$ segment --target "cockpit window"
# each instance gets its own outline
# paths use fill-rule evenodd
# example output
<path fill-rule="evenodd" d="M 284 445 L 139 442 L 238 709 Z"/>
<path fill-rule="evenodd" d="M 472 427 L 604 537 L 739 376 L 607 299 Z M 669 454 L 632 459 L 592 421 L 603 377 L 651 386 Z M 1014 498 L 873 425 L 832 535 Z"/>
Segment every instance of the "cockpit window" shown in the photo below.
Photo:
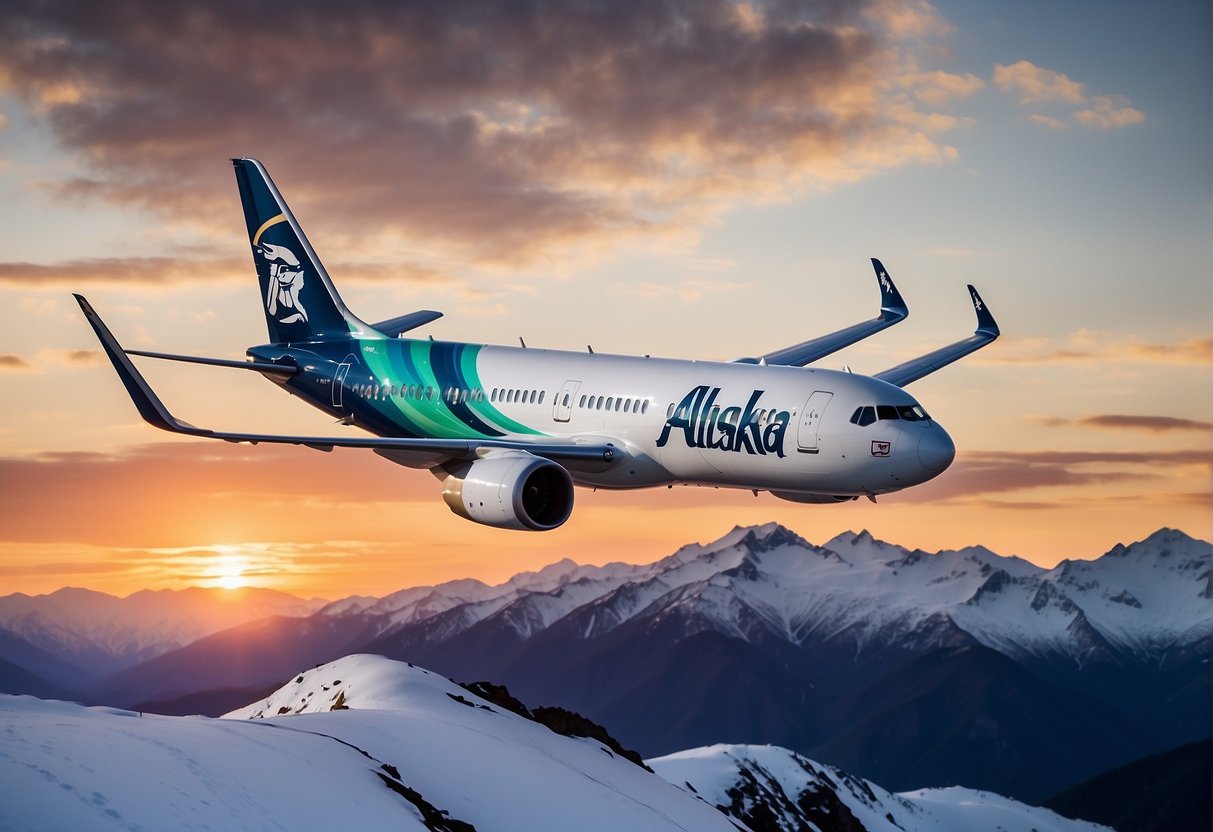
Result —
<path fill-rule="evenodd" d="M 873 423 L 877 420 L 875 410 L 872 406 L 861 406 L 856 409 L 850 420 L 854 424 L 864 427 Z"/>
<path fill-rule="evenodd" d="M 929 420 L 929 417 L 920 405 L 889 405 L 863 406 L 857 407 L 850 419 L 851 423 L 863 427 L 870 425 L 879 420 L 903 420 L 912 422 Z"/>

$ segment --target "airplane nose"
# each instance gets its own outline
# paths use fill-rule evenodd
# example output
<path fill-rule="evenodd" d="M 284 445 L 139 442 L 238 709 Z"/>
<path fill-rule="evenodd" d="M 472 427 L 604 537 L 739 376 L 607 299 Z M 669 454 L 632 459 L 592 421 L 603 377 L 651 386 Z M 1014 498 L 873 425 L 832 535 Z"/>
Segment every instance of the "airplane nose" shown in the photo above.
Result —
<path fill-rule="evenodd" d="M 918 457 L 921 465 L 934 477 L 941 473 L 949 467 L 955 456 L 955 445 L 947 433 L 939 425 L 935 425 L 923 432 L 918 445 Z"/>

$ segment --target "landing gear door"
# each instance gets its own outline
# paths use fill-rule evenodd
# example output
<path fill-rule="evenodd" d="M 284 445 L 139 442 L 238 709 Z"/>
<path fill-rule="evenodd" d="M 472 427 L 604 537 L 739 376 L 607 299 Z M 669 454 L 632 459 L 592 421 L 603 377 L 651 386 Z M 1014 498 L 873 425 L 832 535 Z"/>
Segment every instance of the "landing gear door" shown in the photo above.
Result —
<path fill-rule="evenodd" d="M 580 386 L 580 381 L 567 380 L 555 398 L 553 405 L 553 419 L 557 422 L 566 422 L 570 420 L 573 401 Z"/>
<path fill-rule="evenodd" d="M 806 453 L 815 453 L 819 452 L 818 439 L 818 431 L 822 415 L 831 399 L 833 394 L 825 391 L 815 391 L 806 402 L 801 411 L 797 435 L 798 451 Z"/>
<path fill-rule="evenodd" d="M 343 406 L 343 390 L 347 375 L 351 366 L 350 362 L 347 361 L 339 365 L 334 375 L 332 390 L 332 404 L 334 408 L 341 409 Z"/>

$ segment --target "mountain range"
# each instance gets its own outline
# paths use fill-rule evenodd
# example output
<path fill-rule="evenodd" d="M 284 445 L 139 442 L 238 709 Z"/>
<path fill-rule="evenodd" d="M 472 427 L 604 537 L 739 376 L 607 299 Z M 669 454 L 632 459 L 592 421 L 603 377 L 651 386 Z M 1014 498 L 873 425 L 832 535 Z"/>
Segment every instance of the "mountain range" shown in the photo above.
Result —
<path fill-rule="evenodd" d="M 898 790 L 959 784 L 1038 801 L 1111 767 L 1209 735 L 1209 639 L 1213 631 L 1213 545 L 1167 529 L 1090 561 L 1065 561 L 1050 570 L 979 547 L 932 553 L 898 547 L 863 533 L 845 533 L 817 547 L 776 524 L 735 530 L 709 545 L 690 545 L 653 564 L 585 566 L 566 560 L 492 587 L 471 579 L 408 589 L 380 598 L 350 597 L 303 615 L 282 615 L 250 621 L 109 674 L 81 691 L 88 701 L 168 712 L 219 713 L 277 686 L 297 670 L 358 651 L 414 662 L 453 678 L 504 683 L 524 701 L 564 706 L 610 727 L 623 743 L 650 757 L 717 743 L 774 743 Z M 8 642 L 0 631 L 0 657 L 28 670 Z M 45 650 L 53 660 L 71 661 L 68 653 Z M 6 619 L 6 598 L 0 600 L 0 627 Z"/>
<path fill-rule="evenodd" d="M 982 792 L 956 788 L 895 795 L 871 783 L 776 747 L 716 746 L 648 761 L 649 768 L 627 759 L 596 738 L 559 734 L 500 703 L 501 691 L 490 701 L 425 669 L 376 656 L 354 655 L 298 674 L 271 695 L 221 719 L 158 716 L 16 696 L 0 696 L 0 827 L 7 829 L 91 828 L 396 829 L 441 832 L 503 832 L 577 829 L 586 832 L 703 830 L 763 832 L 939 832 L 943 830 L 999 829 L 1009 832 L 1103 832 L 1108 829 Z"/>

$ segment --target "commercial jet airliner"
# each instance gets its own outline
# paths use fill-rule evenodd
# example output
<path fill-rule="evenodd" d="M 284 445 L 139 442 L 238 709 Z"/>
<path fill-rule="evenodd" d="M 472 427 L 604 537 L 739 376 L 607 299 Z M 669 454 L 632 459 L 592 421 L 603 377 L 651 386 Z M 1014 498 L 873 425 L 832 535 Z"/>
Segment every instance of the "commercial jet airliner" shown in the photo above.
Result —
<path fill-rule="evenodd" d="M 872 259 L 882 297 L 879 317 L 765 355 L 728 362 L 683 360 L 484 345 L 403 337 L 442 314 L 428 309 L 368 325 L 347 307 L 264 166 L 254 158 L 233 159 L 271 343 L 247 349 L 247 362 L 124 349 L 83 296 L 75 296 L 143 419 L 166 431 L 233 442 L 298 444 L 326 452 L 338 447 L 366 448 L 400 465 L 432 471 L 442 483 L 443 499 L 456 515 L 493 527 L 541 531 L 559 528 L 572 514 L 574 486 L 619 489 L 681 484 L 768 491 L 778 498 L 800 503 L 835 503 L 893 492 L 934 479 L 952 463 L 956 449 L 948 434 L 903 387 L 994 341 L 1000 330 L 974 287 L 968 286 L 979 325 L 972 336 L 872 376 L 806 366 L 907 318 L 908 309 L 880 261 Z M 369 436 L 297 436 L 215 431 L 191 425 L 173 416 L 132 363 L 131 355 L 253 370 L 346 425 L 363 428 Z"/>

